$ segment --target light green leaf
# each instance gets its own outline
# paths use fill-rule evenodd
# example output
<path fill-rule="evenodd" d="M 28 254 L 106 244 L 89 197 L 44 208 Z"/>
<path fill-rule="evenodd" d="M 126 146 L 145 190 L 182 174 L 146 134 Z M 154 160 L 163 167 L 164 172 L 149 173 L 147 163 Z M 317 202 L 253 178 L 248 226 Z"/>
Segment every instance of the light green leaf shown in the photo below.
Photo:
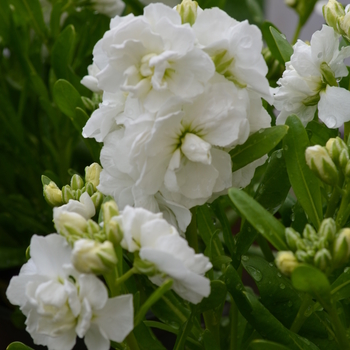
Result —
<path fill-rule="evenodd" d="M 319 183 L 319 181 L 307 165 L 305 159 L 305 151 L 309 144 L 307 133 L 300 120 L 297 116 L 293 115 L 288 117 L 286 123 L 290 127 L 287 134 L 283 141 L 283 147 L 290 183 L 299 202 L 305 211 L 309 219 L 316 229 L 318 229 L 323 216 L 322 207 L 322 201 Z"/>
<path fill-rule="evenodd" d="M 287 134 L 288 127 L 284 125 L 276 126 L 270 128 L 262 129 L 255 133 L 251 135 L 245 143 L 241 145 L 236 146 L 230 153 L 232 161 L 232 170 L 233 172 L 247 165 L 255 160 L 260 158 L 272 150 L 283 138 Z"/>
<path fill-rule="evenodd" d="M 7 350 L 34 350 L 33 348 L 29 347 L 24 344 L 20 342 L 14 342 L 10 344 L 7 348 Z"/>
<path fill-rule="evenodd" d="M 290 58 L 293 53 L 293 48 L 287 40 L 284 34 L 283 34 L 276 29 L 272 26 L 270 28 L 271 35 L 272 35 L 277 47 L 284 62 L 286 62 L 290 61 Z"/>
<path fill-rule="evenodd" d="M 271 214 L 252 198 L 247 194 L 243 191 L 232 187 L 229 191 L 229 196 L 235 206 L 244 218 L 261 234 L 273 245 L 279 250 L 288 250 L 285 240 L 285 227 Z"/>

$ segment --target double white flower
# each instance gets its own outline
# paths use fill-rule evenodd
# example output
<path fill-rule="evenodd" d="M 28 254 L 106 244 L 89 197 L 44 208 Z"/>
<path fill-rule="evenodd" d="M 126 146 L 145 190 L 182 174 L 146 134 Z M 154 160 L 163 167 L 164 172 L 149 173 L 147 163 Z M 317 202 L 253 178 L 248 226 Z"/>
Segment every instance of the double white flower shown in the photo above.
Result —
<path fill-rule="evenodd" d="M 294 51 L 290 61 L 286 63 L 286 70 L 281 78 L 278 82 L 279 87 L 275 90 L 275 107 L 281 111 L 277 118 L 277 124 L 283 124 L 289 115 L 296 114 L 305 126 L 309 122 L 313 119 L 317 108 L 319 118 L 330 128 L 338 128 L 345 122 L 350 120 L 350 92 L 338 86 L 338 81 L 343 77 L 348 76 L 348 70 L 343 62 L 345 58 L 350 56 L 350 47 L 343 47 L 339 51 L 339 40 L 340 36 L 330 27 L 324 25 L 321 31 L 314 32 L 309 45 L 299 40 L 294 46 Z"/>
<path fill-rule="evenodd" d="M 13 305 L 18 305 L 26 318 L 27 330 L 34 340 L 35 344 L 47 346 L 51 350 L 73 349 L 76 340 L 76 336 L 85 337 L 84 341 L 89 350 L 108 350 L 110 346 L 110 340 L 121 342 L 133 328 L 133 310 L 132 295 L 124 295 L 112 298 L 108 298 L 107 288 L 94 274 L 82 274 L 75 270 L 71 263 L 71 248 L 62 236 L 54 234 L 44 237 L 33 235 L 30 247 L 31 259 L 21 268 L 19 276 L 12 277 L 6 293 L 9 300 Z"/>

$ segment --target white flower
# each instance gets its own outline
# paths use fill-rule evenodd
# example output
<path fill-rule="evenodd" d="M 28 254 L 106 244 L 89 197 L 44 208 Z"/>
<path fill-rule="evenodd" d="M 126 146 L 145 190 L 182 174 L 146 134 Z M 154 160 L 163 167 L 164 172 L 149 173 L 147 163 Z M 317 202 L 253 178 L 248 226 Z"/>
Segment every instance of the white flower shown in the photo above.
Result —
<path fill-rule="evenodd" d="M 125 3 L 121 0 L 91 0 L 92 2 L 93 8 L 100 13 L 110 17 L 111 18 L 112 18 L 118 15 L 121 15 L 124 10 L 125 7 Z"/>
<path fill-rule="evenodd" d="M 343 61 L 345 58 L 350 56 L 350 47 L 344 47 L 339 51 L 339 35 L 330 27 L 323 25 L 322 30 L 314 33 L 311 39 L 310 46 L 299 40 L 294 46 L 294 52 L 291 57 L 291 61 L 286 63 L 286 70 L 278 83 L 281 86 L 275 90 L 275 107 L 281 112 L 277 118 L 277 124 L 283 124 L 289 115 L 296 114 L 300 119 L 304 126 L 313 119 L 316 110 L 318 107 L 318 117 L 330 128 L 337 128 L 350 119 L 350 92 L 344 89 L 339 87 L 337 82 L 340 78 L 348 75 L 348 71 Z"/>
<path fill-rule="evenodd" d="M 163 219 L 161 214 L 153 214 L 142 208 L 134 208 L 126 206 L 122 215 L 112 218 L 118 222 L 119 226 L 123 232 L 124 237 L 121 244 L 124 248 L 132 252 L 139 251 L 140 258 L 154 264 L 159 274 L 150 278 L 153 283 L 161 285 L 168 276 L 174 280 L 172 289 L 183 298 L 193 303 L 199 303 L 205 297 L 209 296 L 210 292 L 210 283 L 208 279 L 203 276 L 212 266 L 208 258 L 201 254 L 195 254 L 194 250 L 188 246 L 187 241 L 180 236 L 174 227 L 169 224 Z"/>
<path fill-rule="evenodd" d="M 97 73 L 99 73 L 100 70 L 99 69 L 95 63 L 94 63 L 88 66 L 88 75 L 84 76 L 80 83 L 86 87 L 90 90 L 96 93 L 102 93 L 102 91 L 98 86 L 98 81 L 96 77 Z"/>
<path fill-rule="evenodd" d="M 246 88 L 251 91 L 255 92 L 270 103 L 273 101 L 268 82 L 266 76 L 268 69 L 261 52 L 263 44 L 260 30 L 254 25 L 250 25 L 247 21 L 239 22 L 232 18 L 223 11 L 217 8 L 206 9 L 198 13 L 196 21 L 193 26 L 194 31 L 198 40 L 200 47 L 213 59 L 217 72 L 237 85 L 237 87 Z"/>
<path fill-rule="evenodd" d="M 143 100 L 147 109 L 155 111 L 171 96 L 177 96 L 188 99 L 201 93 L 206 83 L 212 76 L 214 72 L 214 66 L 210 57 L 201 50 L 195 47 L 195 38 L 192 28 L 188 25 L 182 25 L 180 16 L 175 10 L 162 4 L 152 4 L 144 8 L 144 15 L 136 17 L 129 15 L 121 18 L 116 16 L 111 22 L 111 28 L 97 44 L 94 49 L 94 61 L 101 71 L 97 76 L 99 88 L 112 93 L 120 90 L 130 92 L 132 96 Z"/>
<path fill-rule="evenodd" d="M 87 192 L 84 192 L 80 197 L 79 201 L 70 199 L 68 203 L 59 207 L 55 207 L 53 211 L 53 219 L 55 227 L 59 233 L 68 238 L 72 232 L 84 232 L 87 226 L 87 220 L 94 216 L 96 212 L 95 207 L 91 198 Z"/>
<path fill-rule="evenodd" d="M 110 345 L 109 339 L 120 343 L 133 328 L 133 314 L 132 295 L 125 295 L 109 299 L 106 287 L 96 276 L 81 274 L 73 268 L 70 261 L 71 257 L 71 249 L 63 237 L 53 234 L 44 237 L 33 235 L 30 247 L 31 259 L 21 268 L 19 276 L 12 277 L 6 294 L 11 303 L 19 306 L 26 318 L 27 330 L 34 340 L 35 344 L 47 346 L 51 350 L 73 349 L 76 340 L 76 336 L 85 337 L 85 344 L 89 350 L 108 350 Z"/>

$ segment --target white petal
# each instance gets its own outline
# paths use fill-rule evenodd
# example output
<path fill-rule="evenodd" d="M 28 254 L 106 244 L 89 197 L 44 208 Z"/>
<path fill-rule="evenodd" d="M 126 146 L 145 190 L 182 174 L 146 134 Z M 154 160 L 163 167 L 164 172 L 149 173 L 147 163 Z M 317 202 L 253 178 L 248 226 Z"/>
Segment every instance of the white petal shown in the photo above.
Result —
<path fill-rule="evenodd" d="M 79 294 L 80 298 L 86 298 L 88 301 L 92 309 L 95 310 L 100 309 L 104 307 L 108 297 L 108 295 L 106 287 L 102 281 L 98 279 L 95 275 L 89 274 L 82 274 L 79 278 L 80 289 Z"/>
<path fill-rule="evenodd" d="M 92 324 L 85 336 L 84 341 L 88 350 L 109 350 L 110 348 L 110 341 L 103 335 L 101 333 L 97 325 Z"/>
<path fill-rule="evenodd" d="M 211 164 L 211 152 L 210 154 L 211 145 L 196 135 L 191 133 L 187 133 L 182 141 L 181 149 L 185 156 L 190 160 L 194 162 L 200 162 L 204 164 Z"/>

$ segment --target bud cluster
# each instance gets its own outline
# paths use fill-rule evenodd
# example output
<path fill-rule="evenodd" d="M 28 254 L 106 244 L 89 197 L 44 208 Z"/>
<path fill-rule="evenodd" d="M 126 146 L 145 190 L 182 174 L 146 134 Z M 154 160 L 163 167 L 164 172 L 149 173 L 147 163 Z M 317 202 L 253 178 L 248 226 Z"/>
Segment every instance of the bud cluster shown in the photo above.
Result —
<path fill-rule="evenodd" d="M 55 182 L 50 179 L 46 176 L 42 174 L 43 193 L 47 203 L 54 207 L 58 207 L 69 202 L 69 200 L 79 200 L 81 196 L 84 192 L 87 192 L 91 198 L 94 204 L 96 209 L 100 206 L 103 200 L 103 196 L 97 189 L 100 173 L 102 169 L 100 165 L 94 162 L 93 164 L 85 168 L 85 180 L 77 174 L 74 174 L 71 178 L 70 185 L 66 185 L 59 189 Z"/>
<path fill-rule="evenodd" d="M 340 267 L 349 261 L 350 257 L 350 228 L 344 228 L 337 232 L 336 223 L 331 217 L 323 220 L 317 233 L 311 225 L 307 224 L 304 229 L 302 235 L 290 227 L 286 229 L 285 233 L 287 244 L 291 251 L 282 251 L 277 254 L 276 261 L 276 265 L 285 275 L 290 275 L 298 264 L 305 263 L 312 265 L 327 273 L 331 272 L 334 269 Z"/>
<path fill-rule="evenodd" d="M 323 15 L 325 19 L 327 24 L 330 26 L 337 32 L 348 40 L 350 40 L 350 18 L 349 9 L 350 9 L 349 5 L 344 9 L 342 4 L 335 0 L 329 0 L 327 4 L 323 8 Z"/>
<path fill-rule="evenodd" d="M 340 185 L 339 180 L 344 177 L 346 178 L 350 178 L 350 168 L 349 151 L 348 147 L 342 139 L 338 137 L 329 139 L 325 147 L 318 145 L 308 147 L 305 152 L 306 163 L 313 172 L 325 183 L 334 187 Z"/>

